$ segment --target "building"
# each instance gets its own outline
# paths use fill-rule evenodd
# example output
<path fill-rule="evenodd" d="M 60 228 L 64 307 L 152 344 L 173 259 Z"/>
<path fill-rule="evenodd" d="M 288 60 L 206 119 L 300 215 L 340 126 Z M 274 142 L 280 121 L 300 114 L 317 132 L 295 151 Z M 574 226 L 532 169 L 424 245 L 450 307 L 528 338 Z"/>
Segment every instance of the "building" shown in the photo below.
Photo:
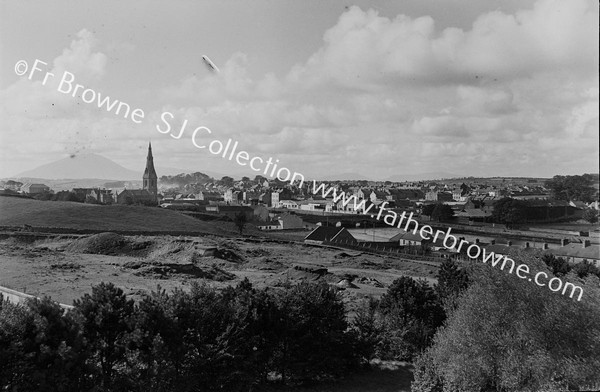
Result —
<path fill-rule="evenodd" d="M 294 209 L 298 209 L 299 208 L 298 204 L 294 201 L 290 200 L 281 200 L 280 202 L 279 200 L 278 208 Z"/>
<path fill-rule="evenodd" d="M 335 227 L 319 226 L 309 233 L 305 238 L 304 242 L 311 244 L 322 244 L 325 242 L 330 242 L 334 243 L 337 242 L 352 243 L 356 244 L 357 242 L 355 238 L 350 234 L 346 228 L 342 227 Z"/>
<path fill-rule="evenodd" d="M 205 207 L 207 212 L 211 213 L 215 213 L 224 216 L 228 217 L 233 222 L 238 214 L 244 214 L 247 221 L 252 221 L 254 217 L 254 210 L 250 207 L 246 206 L 232 205 L 228 205 L 217 204 L 213 205 L 209 205 Z"/>
<path fill-rule="evenodd" d="M 253 209 L 253 220 L 255 221 L 262 222 L 266 222 L 270 220 L 269 211 L 265 206 L 259 205 L 251 205 L 253 206 L 249 207 Z"/>
<path fill-rule="evenodd" d="M 32 183 L 24 183 L 20 188 L 21 192 L 31 194 L 38 194 L 51 191 L 50 190 L 50 188 L 44 184 Z"/>
<path fill-rule="evenodd" d="M 555 256 L 564 258 L 571 263 L 579 263 L 585 260 L 599 267 L 600 267 L 600 249 L 598 245 L 592 245 L 589 240 L 583 240 L 579 243 L 568 243 L 558 249 L 550 250 Z"/>
<path fill-rule="evenodd" d="M 157 184 L 158 178 L 154 166 L 151 144 L 149 143 L 146 166 L 143 176 L 143 189 L 125 189 L 116 195 L 116 202 L 119 204 L 129 204 L 158 205 L 158 189 Z"/>
<path fill-rule="evenodd" d="M 425 200 L 427 201 L 448 202 L 454 201 L 452 193 L 435 190 L 429 190 L 425 195 Z"/>
<path fill-rule="evenodd" d="M 93 189 L 95 190 L 91 193 L 91 197 L 92 197 L 98 202 L 102 204 L 111 204 L 114 202 L 114 198 L 111 190 L 105 189 Z"/>
<path fill-rule="evenodd" d="M 225 192 L 223 196 L 223 199 L 226 203 L 239 204 L 243 202 L 243 192 L 238 190 L 233 189 L 235 188 L 230 188 L 225 191 Z"/>
<path fill-rule="evenodd" d="M 417 234 L 412 234 L 414 233 L 410 232 L 402 232 L 391 238 L 389 242 L 397 242 L 401 246 L 417 246 L 422 244 L 424 240 L 421 236 Z"/>
<path fill-rule="evenodd" d="M 193 196 L 198 200 L 207 201 L 219 201 L 223 200 L 223 198 L 220 193 L 216 192 L 205 191 L 201 191 Z"/>
<path fill-rule="evenodd" d="M 149 143 L 147 159 L 146 166 L 143 176 L 143 188 L 141 189 L 148 191 L 154 198 L 154 202 L 157 203 L 158 190 L 157 183 L 158 178 L 154 167 L 151 143 Z"/>
<path fill-rule="evenodd" d="M 294 214 L 285 213 L 285 214 L 280 215 L 277 219 L 282 229 L 300 229 L 304 228 L 304 223 L 302 219 L 298 216 Z"/>
<path fill-rule="evenodd" d="M 134 204 L 153 205 L 157 205 L 157 200 L 156 195 L 154 195 L 147 190 L 143 189 L 134 189 L 128 190 L 126 189 L 121 192 L 117 194 L 117 204 Z"/>
<path fill-rule="evenodd" d="M 269 222 L 262 223 L 256 226 L 260 230 L 269 230 L 267 231 L 274 230 L 281 230 L 282 228 L 279 221 L 267 221 Z"/>

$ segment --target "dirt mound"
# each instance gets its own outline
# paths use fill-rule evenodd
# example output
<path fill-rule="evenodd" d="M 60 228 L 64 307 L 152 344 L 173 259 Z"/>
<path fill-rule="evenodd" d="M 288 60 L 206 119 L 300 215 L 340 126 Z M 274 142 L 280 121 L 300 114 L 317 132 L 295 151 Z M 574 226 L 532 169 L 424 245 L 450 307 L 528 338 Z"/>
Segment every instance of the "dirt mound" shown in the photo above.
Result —
<path fill-rule="evenodd" d="M 239 255 L 239 253 L 234 250 L 223 247 L 217 247 L 213 248 L 205 249 L 203 253 L 204 257 L 210 256 L 231 262 L 239 263 L 244 261 L 243 257 Z"/>
<path fill-rule="evenodd" d="M 252 268 L 260 270 L 269 270 L 276 271 L 281 270 L 286 268 L 286 265 L 277 260 L 272 259 L 267 257 L 262 257 L 261 259 L 249 261 L 246 265 L 247 268 Z"/>
<path fill-rule="evenodd" d="M 147 261 L 149 263 L 155 263 L 160 264 L 165 262 L 188 263 L 198 263 L 203 255 L 204 250 L 198 250 L 194 243 L 187 243 L 179 241 L 172 241 L 157 247 L 148 254 Z"/>
<path fill-rule="evenodd" d="M 186 276 L 192 278 L 198 278 L 207 279 L 215 281 L 226 281 L 235 279 L 236 275 L 223 270 L 215 266 L 197 265 L 190 263 L 159 263 L 155 264 L 141 263 L 136 265 L 136 268 L 139 264 L 138 270 L 134 274 L 138 276 L 152 277 L 154 278 L 165 279 L 178 276 Z"/>
<path fill-rule="evenodd" d="M 142 255 L 147 252 L 151 244 L 150 242 L 138 242 L 129 240 L 123 236 L 112 232 L 105 232 L 74 240 L 65 249 L 67 252 L 76 253 L 101 254 L 106 255 Z"/>
<path fill-rule="evenodd" d="M 159 246 L 155 246 L 154 250 L 148 255 L 147 261 L 159 263 L 171 262 L 178 263 L 188 263 L 197 264 L 209 261 L 211 257 L 234 263 L 239 263 L 244 261 L 237 247 L 226 241 L 216 246 L 206 247 L 196 242 L 172 240 Z"/>
<path fill-rule="evenodd" d="M 385 287 L 381 282 L 374 278 L 368 277 L 362 277 L 356 281 L 358 282 L 358 283 L 371 285 L 375 287 L 381 288 Z"/>
<path fill-rule="evenodd" d="M 375 262 L 365 257 L 354 257 L 345 259 L 343 265 L 346 267 L 365 269 L 370 269 L 379 270 L 387 268 L 383 262 Z"/>
<path fill-rule="evenodd" d="M 269 256 L 271 252 L 269 250 L 262 248 L 253 248 L 255 249 L 250 249 L 246 250 L 246 254 L 249 256 L 254 257 L 260 257 Z"/>
<path fill-rule="evenodd" d="M 289 279 L 296 280 L 302 280 L 315 281 L 321 279 L 330 280 L 333 276 L 326 268 L 322 267 L 312 267 L 299 265 L 296 265 L 281 273 Z"/>
<path fill-rule="evenodd" d="M 357 289 L 358 287 L 349 280 L 347 279 L 343 279 L 336 284 L 337 287 L 341 289 L 346 289 L 350 288 Z"/>

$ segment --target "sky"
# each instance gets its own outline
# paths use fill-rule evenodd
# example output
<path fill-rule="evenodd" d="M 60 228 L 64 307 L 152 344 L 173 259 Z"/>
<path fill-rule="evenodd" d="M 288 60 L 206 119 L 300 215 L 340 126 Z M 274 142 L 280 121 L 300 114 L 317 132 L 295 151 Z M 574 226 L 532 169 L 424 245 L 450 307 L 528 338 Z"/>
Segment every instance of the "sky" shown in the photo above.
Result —
<path fill-rule="evenodd" d="M 224 173 L 235 176 L 261 174 L 195 146 L 230 139 L 251 157 L 271 158 L 281 166 L 309 177 L 354 173 L 372 180 L 425 173 L 446 173 L 458 176 L 548 176 L 599 172 L 598 77 L 599 60 L 598 3 L 590 0 L 488 1 L 469 0 L 339 1 L 306 0 L 138 1 L 0 1 L 0 177 L 9 177 L 43 164 L 77 154 L 98 153 L 132 170 L 143 170 L 148 142 L 152 142 L 155 164 L 159 177 L 161 167 Z M 100 96 L 126 103 L 145 112 L 137 122 L 93 101 Z M 59 91 L 66 72 L 73 76 L 72 86 L 83 85 L 75 95 Z M 208 56 L 221 71 L 211 73 L 201 56 Z M 20 77 L 15 66 L 24 59 L 28 70 Z M 161 118 L 168 111 L 169 133 Z M 62 83 L 62 91 L 69 91 L 69 84 Z M 175 138 L 186 122 L 182 137 Z M 41 62 L 31 74 L 36 59 Z M 193 139 L 193 130 L 202 127 Z"/>

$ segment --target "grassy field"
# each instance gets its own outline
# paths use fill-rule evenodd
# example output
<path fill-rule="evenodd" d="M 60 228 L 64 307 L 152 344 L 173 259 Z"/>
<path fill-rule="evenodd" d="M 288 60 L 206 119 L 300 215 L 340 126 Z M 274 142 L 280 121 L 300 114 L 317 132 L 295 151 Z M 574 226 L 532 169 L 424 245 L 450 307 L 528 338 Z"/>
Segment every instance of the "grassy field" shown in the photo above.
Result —
<path fill-rule="evenodd" d="M 79 230 L 115 231 L 136 232 L 181 232 L 215 234 L 234 234 L 237 230 L 231 222 L 204 222 L 176 212 L 155 207 L 116 205 L 107 206 L 70 202 L 48 201 L 10 197 L 0 197 L 0 226 L 16 226 L 29 225 L 35 228 L 59 228 Z M 246 231 L 258 231 L 248 227 Z"/>

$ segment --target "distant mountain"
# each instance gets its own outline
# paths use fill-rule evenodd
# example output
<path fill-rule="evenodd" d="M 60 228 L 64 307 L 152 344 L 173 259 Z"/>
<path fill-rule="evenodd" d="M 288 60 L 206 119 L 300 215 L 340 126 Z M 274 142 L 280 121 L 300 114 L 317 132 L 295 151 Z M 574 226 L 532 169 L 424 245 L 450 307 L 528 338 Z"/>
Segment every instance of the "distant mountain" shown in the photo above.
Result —
<path fill-rule="evenodd" d="M 91 153 L 72 156 L 47 164 L 38 167 L 31 170 L 20 173 L 14 177 L 20 178 L 24 177 L 46 179 L 94 179 L 117 180 L 137 180 L 141 179 L 143 172 L 130 170 L 105 157 Z"/>
<path fill-rule="evenodd" d="M 451 178 L 455 178 L 459 177 L 458 175 L 444 172 L 427 172 L 429 173 L 413 174 L 400 174 L 391 176 L 385 179 L 386 181 L 397 182 L 410 181 L 431 180 L 435 180 Z"/>

